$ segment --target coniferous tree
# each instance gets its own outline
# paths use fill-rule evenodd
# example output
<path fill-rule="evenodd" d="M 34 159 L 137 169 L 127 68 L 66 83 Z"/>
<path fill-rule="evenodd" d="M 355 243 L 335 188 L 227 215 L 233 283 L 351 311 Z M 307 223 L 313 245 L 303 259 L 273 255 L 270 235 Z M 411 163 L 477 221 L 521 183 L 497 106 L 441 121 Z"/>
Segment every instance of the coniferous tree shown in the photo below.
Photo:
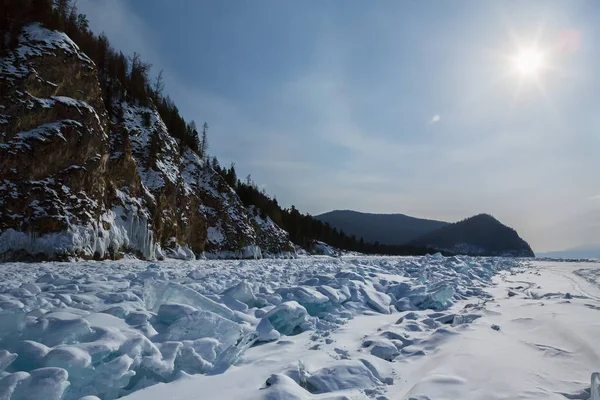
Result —
<path fill-rule="evenodd" d="M 104 74 L 106 73 L 105 69 L 107 64 L 108 55 L 110 48 L 107 36 L 102 32 L 97 38 L 95 45 L 94 56 L 94 60 L 97 66 L 99 71 Z"/>
<path fill-rule="evenodd" d="M 143 105 L 147 105 L 148 103 L 146 88 L 148 84 L 148 75 L 151 65 L 142 61 L 139 53 L 134 52 L 133 56 L 131 58 L 131 68 L 129 76 L 129 84 L 132 97 L 130 99 L 136 99 Z"/>
<path fill-rule="evenodd" d="M 208 124 L 205 122 L 203 125 L 201 138 L 200 139 L 199 151 L 199 155 L 202 160 L 207 160 L 208 158 L 208 141 L 207 136 Z"/>
<path fill-rule="evenodd" d="M 159 99 L 162 95 L 164 88 L 164 84 L 163 71 L 162 69 L 156 77 L 153 83 L 153 93 L 155 100 Z"/>
<path fill-rule="evenodd" d="M 82 33 L 79 29 L 78 24 L 78 16 L 76 6 L 73 4 L 69 4 L 68 15 L 65 21 L 64 20 L 64 25 L 63 29 L 68 36 L 72 38 L 79 39 Z"/>
<path fill-rule="evenodd" d="M 237 180 L 237 177 L 235 169 L 235 164 L 233 161 L 227 173 L 226 180 L 229 185 L 235 188 Z"/>
<path fill-rule="evenodd" d="M 71 0 L 55 0 L 54 4 L 56 12 L 61 21 L 67 21 L 68 18 L 72 8 L 72 5 Z M 64 28 L 64 22 L 59 25 L 63 28 Z"/>
<path fill-rule="evenodd" d="M 51 28 L 56 27 L 56 20 L 53 9 L 53 0 L 26 0 L 19 3 L 22 13 L 26 15 L 22 21 L 18 23 L 19 27 L 18 26 L 19 31 L 23 24 L 33 22 L 38 22 L 48 26 Z M 8 3 L 10 3 L 15 0 L 4 0 Z"/>
<path fill-rule="evenodd" d="M 200 155 L 201 153 L 201 146 L 197 128 L 195 121 L 192 120 L 186 127 L 186 134 L 184 140 L 193 151 Z"/>
<path fill-rule="evenodd" d="M 217 157 L 213 157 L 212 162 L 212 167 L 216 172 L 220 173 L 221 171 L 221 170 Z"/>
<path fill-rule="evenodd" d="M 86 15 L 84 14 L 78 14 L 77 17 L 77 28 L 83 33 L 87 33 L 89 29 L 89 21 Z"/>

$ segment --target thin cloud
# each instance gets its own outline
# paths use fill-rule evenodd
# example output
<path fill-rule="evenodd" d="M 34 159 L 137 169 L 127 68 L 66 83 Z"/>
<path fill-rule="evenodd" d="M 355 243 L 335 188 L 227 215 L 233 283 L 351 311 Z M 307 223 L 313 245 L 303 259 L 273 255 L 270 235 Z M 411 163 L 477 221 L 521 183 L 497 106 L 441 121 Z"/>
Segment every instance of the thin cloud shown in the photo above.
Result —
<path fill-rule="evenodd" d="M 266 184 L 282 205 L 295 204 L 301 211 L 320 212 L 338 208 L 359 209 L 367 211 L 392 211 L 452 220 L 467 216 L 474 207 L 490 212 L 517 229 L 536 249 L 547 249 L 574 246 L 587 240 L 599 230 L 600 192 L 593 193 L 569 176 L 580 176 L 591 183 L 598 169 L 581 167 L 595 164 L 592 157 L 576 164 L 568 154 L 558 159 L 553 154 L 574 139 L 559 123 L 544 122 L 545 109 L 533 107 L 506 119 L 503 111 L 504 92 L 496 81 L 485 84 L 483 72 L 474 79 L 454 79 L 458 86 L 444 86 L 443 99 L 435 99 L 436 104 L 461 89 L 461 100 L 438 110 L 445 113 L 442 133 L 435 125 L 442 121 L 426 94 L 417 93 L 415 108 L 394 89 L 403 85 L 405 73 L 381 77 L 383 90 L 374 90 L 378 82 L 357 80 L 347 62 L 357 56 L 352 40 L 343 29 L 329 29 L 329 23 L 317 32 L 311 53 L 317 53 L 306 69 L 292 70 L 288 79 L 269 81 L 267 94 L 257 94 L 252 102 L 263 102 L 251 108 L 234 90 L 210 91 L 179 76 L 175 67 L 181 62 L 205 62 L 193 59 L 180 61 L 164 53 L 152 35 L 170 34 L 151 29 L 140 10 L 121 0 L 78 0 L 79 10 L 89 15 L 91 28 L 96 32 L 106 31 L 114 47 L 127 53 L 140 52 L 144 60 L 153 64 L 153 73 L 165 69 L 166 91 L 174 100 L 185 118 L 209 122 L 211 154 L 217 156 L 223 166 L 235 160 L 238 176 L 243 177 L 250 173 L 258 184 Z M 559 53 L 576 53 L 581 44 L 582 32 L 561 31 L 552 46 Z M 539 226 L 560 217 L 568 220 L 561 228 L 568 232 L 559 237 L 555 230 Z M 576 130 L 582 139 L 595 136 L 594 123 L 589 128 Z M 466 181 L 485 190 L 468 189 L 457 192 L 456 187 Z M 389 27 L 388 35 L 396 43 L 396 24 L 373 24 Z M 588 215 L 568 216 L 569 210 L 587 208 Z M 405 66 L 405 59 L 393 56 L 386 63 Z M 231 60 L 211 56 L 214 68 Z M 556 194 L 551 188 L 557 185 L 566 188 L 564 194 Z M 459 35 L 446 38 L 452 44 L 463 39 Z M 515 211 L 514 201 L 519 195 L 521 212 Z M 466 68 L 456 77 L 469 76 L 473 71 Z M 376 104 L 376 109 L 363 112 L 365 104 Z M 388 49 L 385 41 L 374 52 Z M 394 113 L 399 103 L 405 113 Z M 434 111 L 429 117 L 422 110 Z M 574 198 L 581 200 L 569 207 Z M 534 164 L 530 154 L 536 154 Z"/>
<path fill-rule="evenodd" d="M 159 70 L 164 70 L 167 88 L 175 78 L 171 73 L 173 69 L 168 67 L 168 63 L 158 52 L 152 38 L 152 30 L 138 13 L 125 2 L 118 0 L 106 0 L 102 1 L 92 0 L 77 0 L 77 8 L 88 17 L 90 26 L 93 32 L 98 34 L 102 32 L 106 34 L 115 50 L 122 51 L 126 56 L 131 56 L 134 52 L 140 54 L 144 62 L 152 64 L 151 76 L 157 74 Z"/>

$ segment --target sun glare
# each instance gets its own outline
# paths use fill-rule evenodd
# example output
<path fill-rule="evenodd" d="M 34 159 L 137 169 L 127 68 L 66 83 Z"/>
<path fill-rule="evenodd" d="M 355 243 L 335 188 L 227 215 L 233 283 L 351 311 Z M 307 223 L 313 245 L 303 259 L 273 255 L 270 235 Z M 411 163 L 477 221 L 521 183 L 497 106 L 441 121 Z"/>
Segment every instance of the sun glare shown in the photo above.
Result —
<path fill-rule="evenodd" d="M 521 49 L 514 57 L 513 61 L 515 70 L 522 75 L 534 75 L 538 73 L 544 66 L 544 60 L 542 52 L 536 49 Z"/>

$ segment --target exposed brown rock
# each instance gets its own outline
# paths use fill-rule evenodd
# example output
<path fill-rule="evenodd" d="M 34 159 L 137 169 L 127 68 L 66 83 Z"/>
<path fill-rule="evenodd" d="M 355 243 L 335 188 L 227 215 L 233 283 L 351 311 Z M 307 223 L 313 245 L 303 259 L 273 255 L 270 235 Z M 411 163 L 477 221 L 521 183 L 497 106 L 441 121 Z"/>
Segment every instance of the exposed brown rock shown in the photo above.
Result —
<path fill-rule="evenodd" d="M 24 29 L 19 48 L 10 56 L 0 60 L 0 256 L 4 259 L 61 259 L 69 256 L 104 258 L 120 257 L 124 252 L 133 252 L 148 259 L 172 249 L 189 248 L 196 254 L 207 252 L 216 256 L 249 257 L 260 255 L 260 246 L 269 253 L 294 252 L 286 233 L 272 223 L 267 225 L 251 216 L 235 193 L 216 172 L 170 135 L 155 109 L 124 102 L 114 104 L 123 111 L 122 119 L 110 117 L 105 109 L 95 65 L 65 35 L 33 25 Z M 149 154 L 150 135 L 158 135 L 159 148 L 155 155 Z"/>

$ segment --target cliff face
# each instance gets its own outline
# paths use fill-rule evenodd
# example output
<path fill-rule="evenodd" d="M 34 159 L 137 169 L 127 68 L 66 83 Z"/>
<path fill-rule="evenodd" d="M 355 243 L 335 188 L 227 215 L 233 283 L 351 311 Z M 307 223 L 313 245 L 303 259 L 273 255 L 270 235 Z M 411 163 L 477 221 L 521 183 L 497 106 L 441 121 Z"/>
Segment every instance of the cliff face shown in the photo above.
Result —
<path fill-rule="evenodd" d="M 23 29 L 18 48 L 9 56 L 0 60 L 0 258 L 5 259 L 59 259 L 71 256 L 90 258 L 115 258 L 128 251 L 149 259 L 166 255 L 188 258 L 202 253 L 215 257 L 259 257 L 263 253 L 294 253 L 286 232 L 273 224 L 257 223 L 254 213 L 244 207 L 236 194 L 210 166 L 171 136 L 155 108 L 118 101 L 113 108 L 122 110 L 122 117 L 116 118 L 106 112 L 95 65 L 66 35 L 32 24 Z"/>

